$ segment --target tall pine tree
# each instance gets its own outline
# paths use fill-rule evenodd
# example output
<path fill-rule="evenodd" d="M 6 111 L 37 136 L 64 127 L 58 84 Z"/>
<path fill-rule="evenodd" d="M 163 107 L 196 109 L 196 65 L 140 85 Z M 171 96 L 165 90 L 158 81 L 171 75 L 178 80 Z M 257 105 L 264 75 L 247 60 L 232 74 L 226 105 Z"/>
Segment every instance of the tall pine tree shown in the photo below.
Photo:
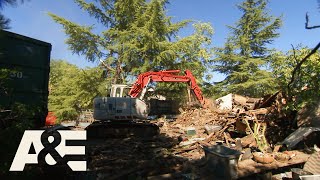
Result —
<path fill-rule="evenodd" d="M 165 14 L 165 7 L 168 0 L 123 0 L 119 1 L 111 0 L 100 0 L 89 3 L 82 0 L 74 0 L 78 5 L 87 12 L 106 28 L 99 34 L 93 33 L 94 26 L 82 26 L 51 13 L 49 14 L 55 21 L 63 26 L 66 33 L 69 37 L 66 42 L 74 53 L 85 55 L 89 61 L 98 61 L 100 58 L 108 72 L 108 78 L 111 83 L 125 83 L 127 77 L 131 75 L 137 75 L 143 72 L 177 68 L 186 69 L 181 67 L 179 63 L 183 54 L 189 53 L 188 47 L 197 45 L 196 50 L 199 55 L 192 60 L 198 62 L 199 66 L 192 66 L 193 70 L 202 71 L 196 75 L 200 80 L 206 69 L 202 67 L 208 64 L 208 58 L 202 58 L 208 48 L 202 45 L 208 41 L 203 38 L 208 35 L 205 30 L 198 32 L 186 39 L 178 39 L 177 34 L 180 29 L 186 26 L 189 21 L 184 21 L 173 23 L 170 18 Z M 200 36 L 203 41 L 194 40 L 195 35 Z"/>
<path fill-rule="evenodd" d="M 217 48 L 216 51 L 217 58 L 215 60 L 216 64 L 215 69 L 218 72 L 226 75 L 226 79 L 217 85 L 223 90 L 229 93 L 235 93 L 248 96 L 259 97 L 268 93 L 272 93 L 275 84 L 271 72 L 267 71 L 268 59 L 271 51 L 268 47 L 279 34 L 277 31 L 280 27 L 282 23 L 281 18 L 268 15 L 266 7 L 268 0 L 245 0 L 244 2 L 237 6 L 240 11 L 244 13 L 235 26 L 228 26 L 231 31 L 231 34 L 228 38 L 223 48 Z"/>

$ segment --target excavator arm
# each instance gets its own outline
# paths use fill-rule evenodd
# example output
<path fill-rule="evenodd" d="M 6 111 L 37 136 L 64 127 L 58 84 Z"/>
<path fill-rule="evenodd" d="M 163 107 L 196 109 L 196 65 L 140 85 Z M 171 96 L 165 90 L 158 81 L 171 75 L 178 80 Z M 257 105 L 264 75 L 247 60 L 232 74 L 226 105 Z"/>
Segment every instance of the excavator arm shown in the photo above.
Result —
<path fill-rule="evenodd" d="M 197 85 L 195 77 L 192 74 L 190 70 L 185 70 L 185 75 L 179 75 L 177 74 L 181 71 L 179 70 L 169 70 L 165 71 L 153 72 L 148 72 L 140 74 L 129 92 L 129 95 L 134 98 L 137 98 L 139 95 L 143 97 L 146 90 L 147 85 L 151 82 L 184 82 L 189 84 L 190 88 L 194 93 L 197 99 L 200 103 L 201 105 L 205 105 L 205 100 L 202 94 L 202 92 L 198 85 Z"/>

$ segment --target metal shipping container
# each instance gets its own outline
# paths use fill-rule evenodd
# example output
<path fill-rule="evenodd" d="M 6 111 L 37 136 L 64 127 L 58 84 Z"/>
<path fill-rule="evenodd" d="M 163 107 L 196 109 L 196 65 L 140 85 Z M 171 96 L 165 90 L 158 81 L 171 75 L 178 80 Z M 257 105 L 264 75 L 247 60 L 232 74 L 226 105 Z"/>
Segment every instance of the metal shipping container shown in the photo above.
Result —
<path fill-rule="evenodd" d="M 29 110 L 32 111 L 32 117 L 35 127 L 42 127 L 45 123 L 45 118 L 48 111 L 47 107 L 48 99 L 48 86 L 50 66 L 50 55 L 52 47 L 50 43 L 45 42 L 35 39 L 14 33 L 8 31 L 0 30 L 0 104 L 0 108 L 11 112 L 12 107 L 21 104 Z"/>

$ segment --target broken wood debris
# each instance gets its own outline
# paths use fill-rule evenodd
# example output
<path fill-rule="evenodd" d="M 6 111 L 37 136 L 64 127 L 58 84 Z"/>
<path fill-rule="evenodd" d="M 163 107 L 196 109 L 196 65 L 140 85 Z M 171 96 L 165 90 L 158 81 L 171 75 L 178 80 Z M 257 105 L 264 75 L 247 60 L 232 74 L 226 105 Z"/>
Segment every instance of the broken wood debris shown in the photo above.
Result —
<path fill-rule="evenodd" d="M 180 147 L 176 150 L 178 155 L 190 159 L 203 159 L 205 155 L 201 147 L 208 147 L 219 144 L 230 148 L 239 150 L 243 153 L 240 156 L 239 162 L 250 159 L 254 162 L 263 166 L 263 164 L 282 163 L 295 164 L 291 157 L 285 153 L 282 152 L 285 148 L 280 144 L 288 135 L 292 128 L 287 122 L 292 120 L 285 118 L 281 112 L 282 105 L 282 99 L 281 92 L 278 92 L 274 95 L 261 98 L 253 98 L 230 94 L 225 97 L 217 99 L 217 109 L 192 109 L 184 110 L 180 109 L 181 113 L 174 122 L 167 123 L 165 129 L 161 128 L 161 132 L 171 137 L 180 136 L 184 135 L 183 129 L 189 127 L 193 127 L 196 132 L 192 137 L 188 137 L 180 141 L 181 144 L 192 139 L 199 138 L 205 138 L 187 146 Z M 273 127 L 277 127 L 280 132 L 275 139 L 273 136 L 275 132 Z M 297 163 L 303 163 L 305 160 L 297 160 Z M 285 123 L 280 121 L 288 121 Z M 286 131 L 286 133 L 281 133 Z"/>

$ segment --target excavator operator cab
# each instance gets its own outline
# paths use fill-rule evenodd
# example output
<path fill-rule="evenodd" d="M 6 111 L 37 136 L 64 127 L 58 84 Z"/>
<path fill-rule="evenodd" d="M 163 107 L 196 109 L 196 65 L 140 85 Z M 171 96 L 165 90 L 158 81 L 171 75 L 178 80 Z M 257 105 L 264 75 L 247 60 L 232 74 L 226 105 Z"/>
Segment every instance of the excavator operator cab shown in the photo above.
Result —
<path fill-rule="evenodd" d="M 131 88 L 131 86 L 122 84 L 112 84 L 110 91 L 110 97 L 130 97 L 129 94 L 129 92 Z"/>

